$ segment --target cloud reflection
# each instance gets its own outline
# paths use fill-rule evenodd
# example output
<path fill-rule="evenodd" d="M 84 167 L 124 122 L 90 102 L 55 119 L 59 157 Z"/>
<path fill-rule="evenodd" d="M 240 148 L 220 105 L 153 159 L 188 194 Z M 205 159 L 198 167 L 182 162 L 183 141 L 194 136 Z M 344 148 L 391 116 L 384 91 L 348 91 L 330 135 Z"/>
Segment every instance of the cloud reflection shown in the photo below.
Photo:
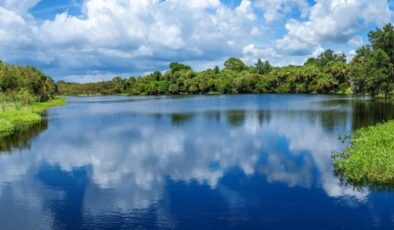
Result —
<path fill-rule="evenodd" d="M 164 198 L 167 179 L 189 183 L 196 182 L 202 185 L 207 185 L 213 190 L 217 189 L 222 178 L 232 169 L 239 169 L 247 176 L 262 174 L 269 183 L 281 183 L 293 187 L 321 187 L 329 197 L 354 197 L 362 201 L 367 197 L 368 191 L 356 191 L 351 187 L 341 185 L 338 179 L 334 176 L 331 161 L 331 153 L 343 149 L 345 144 L 338 140 L 338 135 L 349 132 L 351 127 L 351 111 L 345 106 L 337 111 L 322 109 L 316 105 L 304 104 L 284 110 L 279 109 L 273 105 L 218 105 L 207 104 L 206 110 L 182 111 L 184 101 L 177 101 L 178 105 L 176 109 L 166 107 L 166 98 L 148 102 L 156 105 L 155 110 L 138 102 L 91 103 L 75 102 L 64 108 L 59 108 L 51 112 L 52 119 L 47 130 L 35 139 L 29 150 L 16 150 L 12 155 L 6 154 L 0 155 L 0 203 L 4 202 L 5 182 L 16 188 L 27 186 L 35 180 L 32 176 L 44 165 L 60 167 L 62 171 L 72 174 L 76 169 L 86 168 L 89 182 L 85 187 L 83 204 L 84 212 L 95 215 L 112 210 L 119 212 L 127 212 L 134 209 L 144 209 Z M 37 199 L 46 199 L 43 194 L 48 193 L 35 191 Z M 32 185 L 29 190 L 42 189 Z M 196 99 L 192 99 L 191 103 L 200 104 Z M 226 189 L 226 194 L 234 194 Z M 36 209 L 41 209 L 43 205 L 38 205 Z M 336 121 L 332 122 L 333 112 Z"/>

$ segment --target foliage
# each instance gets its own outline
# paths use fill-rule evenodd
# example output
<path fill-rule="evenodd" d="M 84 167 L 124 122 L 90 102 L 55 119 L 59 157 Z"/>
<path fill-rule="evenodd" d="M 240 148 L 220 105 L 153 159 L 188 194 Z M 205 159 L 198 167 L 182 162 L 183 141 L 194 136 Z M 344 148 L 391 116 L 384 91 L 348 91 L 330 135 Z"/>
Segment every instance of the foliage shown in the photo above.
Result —
<path fill-rule="evenodd" d="M 5 63 L 0 61 L 0 94 L 4 94 L 8 96 L 11 100 L 18 101 L 22 100 L 26 103 L 30 103 L 33 101 L 45 101 L 50 99 L 54 97 L 56 92 L 56 85 L 52 79 L 33 67 L 26 67 L 11 65 Z"/>
<path fill-rule="evenodd" d="M 224 64 L 225 68 L 227 68 L 227 69 L 239 72 L 247 68 L 245 64 L 240 59 L 233 57 L 231 57 L 225 61 Z"/>
<path fill-rule="evenodd" d="M 40 114 L 42 112 L 45 110 L 55 106 L 61 106 L 65 105 L 65 99 L 61 98 L 57 98 L 52 100 L 44 102 L 38 102 L 21 106 L 16 103 L 11 103 L 7 105 L 7 107 L 0 111 L 0 137 L 8 135 L 14 132 L 16 127 L 19 127 L 23 125 L 35 123 L 41 121 L 42 118 Z"/>
<path fill-rule="evenodd" d="M 317 58 L 312 57 L 307 60 L 305 64 L 306 65 L 314 65 L 323 68 L 333 62 L 339 62 L 346 63 L 346 56 L 342 53 L 335 53 L 333 50 L 329 49 L 319 54 Z"/>
<path fill-rule="evenodd" d="M 28 124 L 40 121 L 41 117 L 39 113 L 52 106 L 65 103 L 63 99 L 58 99 L 52 100 L 55 96 L 57 88 L 56 85 L 52 79 L 33 67 L 27 67 L 10 65 L 0 61 L 0 136 L 9 135 L 15 130 L 15 128 L 24 124 Z"/>
<path fill-rule="evenodd" d="M 349 77 L 352 83 L 353 91 L 357 93 L 368 94 L 372 96 L 379 96 L 381 95 L 387 98 L 391 95 L 394 88 L 394 28 L 390 23 L 381 29 L 377 29 L 369 33 L 368 37 L 371 44 L 366 46 L 364 46 L 357 50 L 356 55 L 350 64 Z"/>
<path fill-rule="evenodd" d="M 258 59 L 257 63 L 255 64 L 256 72 L 259 74 L 266 74 L 272 71 L 272 67 L 270 63 L 268 61 L 262 62 L 261 59 Z"/>
<path fill-rule="evenodd" d="M 200 72 L 193 71 L 190 66 L 177 62 L 170 63 L 168 72 L 154 72 L 144 76 L 125 79 L 117 77 L 110 81 L 83 84 L 58 82 L 58 90 L 61 95 L 99 95 L 114 94 L 149 95 L 215 94 L 256 93 L 314 93 L 337 94 L 347 94 L 351 93 L 375 96 L 382 96 L 389 97 L 394 89 L 394 32 L 392 24 L 388 24 L 381 29 L 369 33 L 370 44 L 360 48 L 350 63 L 346 63 L 346 56 L 342 53 L 337 53 L 329 49 L 314 57 L 309 58 L 303 66 L 294 66 L 274 67 L 267 61 L 258 60 L 254 66 L 248 66 L 240 59 L 233 57 L 227 59 L 222 70 L 217 66 Z"/>
<path fill-rule="evenodd" d="M 341 86 L 344 93 L 350 86 L 347 77 L 348 69 L 346 64 L 337 62 L 329 64 L 323 69 L 313 65 L 301 66 L 290 66 L 279 68 L 274 68 L 267 62 L 258 61 L 254 67 L 248 67 L 242 63 L 239 59 L 235 60 L 231 57 L 224 66 L 226 66 L 222 71 L 217 67 L 200 72 L 196 72 L 188 68 L 174 68 L 164 73 L 159 72 L 155 72 L 142 77 L 131 77 L 128 79 L 119 79 L 95 83 L 77 84 L 79 83 L 67 83 L 62 81 L 58 82 L 59 95 L 94 95 L 119 94 L 142 95 L 164 95 L 203 94 L 270 93 L 339 93 Z M 178 62 L 175 66 L 182 66 Z"/>
<path fill-rule="evenodd" d="M 14 127 L 11 122 L 5 119 L 1 118 L 0 119 L 0 136 L 4 135 L 8 135 L 11 134 L 14 128 Z"/>
<path fill-rule="evenodd" d="M 356 131 L 351 141 L 351 146 L 346 149 L 342 152 L 334 155 L 334 165 L 337 173 L 345 177 L 347 181 L 359 185 L 371 184 L 377 186 L 392 185 L 394 182 L 394 156 L 393 152 L 394 148 L 394 121 L 393 121 L 362 129 Z"/>
<path fill-rule="evenodd" d="M 169 63 L 171 64 L 169 65 L 171 73 L 173 73 L 183 70 L 191 70 L 191 67 L 183 64 L 182 63 L 174 62 L 173 63 Z M 157 74 L 160 72 L 156 72 Z"/>

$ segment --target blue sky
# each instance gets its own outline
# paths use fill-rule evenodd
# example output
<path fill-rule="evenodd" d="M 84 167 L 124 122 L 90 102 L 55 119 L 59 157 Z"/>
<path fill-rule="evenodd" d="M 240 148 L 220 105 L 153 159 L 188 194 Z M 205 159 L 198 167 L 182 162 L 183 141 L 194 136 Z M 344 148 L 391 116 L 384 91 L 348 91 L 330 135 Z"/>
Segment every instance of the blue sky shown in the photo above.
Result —
<path fill-rule="evenodd" d="M 253 65 L 258 58 L 269 61 L 275 65 L 302 64 L 307 57 L 316 55 L 325 49 L 330 48 L 336 51 L 343 51 L 348 57 L 352 56 L 357 48 L 367 43 L 367 35 L 368 31 L 394 21 L 394 0 L 230 0 L 38 0 L 0 0 L 0 59 L 10 63 L 36 66 L 55 79 L 82 82 L 110 79 L 115 75 L 127 76 L 144 74 L 156 70 L 166 70 L 170 61 L 181 61 L 198 70 L 222 64 L 225 59 L 231 56 L 241 57 L 248 65 Z"/>

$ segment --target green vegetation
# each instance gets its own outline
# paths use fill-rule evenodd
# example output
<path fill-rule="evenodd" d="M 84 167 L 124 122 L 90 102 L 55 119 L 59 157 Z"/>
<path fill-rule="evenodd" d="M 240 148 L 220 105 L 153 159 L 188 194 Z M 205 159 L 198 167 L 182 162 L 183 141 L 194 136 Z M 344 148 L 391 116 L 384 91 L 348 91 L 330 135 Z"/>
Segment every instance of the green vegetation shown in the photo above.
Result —
<path fill-rule="evenodd" d="M 356 131 L 351 141 L 351 146 L 344 151 L 334 155 L 334 165 L 338 174 L 344 177 L 347 181 L 357 185 L 372 185 L 380 187 L 383 186 L 393 185 L 394 181 L 394 120 L 386 123 L 362 129 Z"/>
<path fill-rule="evenodd" d="M 217 66 L 213 69 L 197 72 L 193 71 L 190 66 L 178 63 L 171 63 L 169 71 L 162 73 L 157 71 L 151 74 L 140 77 L 131 77 L 127 79 L 116 77 L 111 81 L 81 84 L 59 81 L 58 86 L 59 94 L 64 95 L 107 95 L 116 94 L 139 95 L 174 95 L 197 94 L 219 94 L 274 93 L 346 93 L 351 92 L 350 87 L 350 83 L 343 75 L 347 74 L 348 68 L 345 61 L 338 62 L 334 59 L 323 68 L 313 64 L 307 64 L 303 66 L 272 67 L 268 61 L 264 62 L 260 60 L 252 67 L 248 67 L 239 59 L 231 57 L 224 64 L 225 68 L 221 70 Z M 328 50 L 324 53 L 331 53 L 334 51 Z"/>
<path fill-rule="evenodd" d="M 31 67 L 24 67 L 5 64 L 7 63 L 0 62 L 0 136 L 4 136 L 12 134 L 15 130 L 17 128 L 23 125 L 39 122 L 41 119 L 40 113 L 52 106 L 64 105 L 65 100 L 61 98 L 55 98 L 57 86 L 53 80 L 35 68 Z"/>
<path fill-rule="evenodd" d="M 14 127 L 12 123 L 7 120 L 3 119 L 0 118 L 0 137 L 2 134 L 5 135 L 11 134 L 14 129 Z"/>
<path fill-rule="evenodd" d="M 71 83 L 66 83 L 65 81 L 61 81 L 57 82 L 57 87 L 60 95 L 75 96 L 86 96 L 105 95 L 124 94 L 129 86 L 129 83 L 125 80 L 119 77 L 117 77 L 110 81 L 103 82 L 97 83 L 87 83 L 83 84 Z"/>
<path fill-rule="evenodd" d="M 391 186 L 394 184 L 394 121 L 356 131 L 352 138 L 351 146 L 343 152 L 334 155 L 334 165 L 337 173 L 343 177 L 343 179 L 356 185 L 369 185 L 374 187 Z M 354 92 L 361 94 L 368 94 L 374 97 L 383 97 L 386 99 L 392 96 L 394 88 L 394 30 L 393 25 L 389 24 L 382 28 L 368 34 L 371 43 L 357 50 L 357 53 L 349 65 L 349 77 Z"/>
<path fill-rule="evenodd" d="M 390 24 L 381 28 L 369 33 L 370 44 L 360 48 L 354 58 L 348 64 L 344 53 L 335 53 L 331 50 L 326 50 L 317 57 L 310 58 L 301 66 L 294 66 L 274 67 L 267 61 L 258 60 L 254 66 L 248 66 L 239 59 L 232 57 L 226 60 L 222 70 L 218 66 L 199 72 L 193 71 L 191 67 L 181 63 L 174 62 L 169 65 L 169 70 L 164 73 L 157 71 L 145 76 L 126 78 L 116 77 L 110 81 L 83 84 L 58 82 L 59 95 L 98 95 L 115 94 L 138 95 L 172 95 L 195 94 L 225 94 L 248 93 L 313 93 L 336 94 L 355 94 L 370 95 L 376 97 L 390 97 L 394 89 L 394 27 Z"/>
<path fill-rule="evenodd" d="M 174 62 L 169 65 L 169 70 L 164 73 L 157 71 L 145 76 L 124 79 L 119 76 L 110 81 L 81 84 L 59 81 L 56 85 L 52 79 L 33 67 L 25 67 L 10 65 L 0 62 L 0 136 L 12 134 L 20 125 L 36 123 L 41 120 L 40 113 L 51 106 L 64 105 L 64 99 L 55 99 L 55 95 L 97 95 L 116 94 L 139 95 L 168 95 L 201 94 L 272 93 L 312 93 L 335 94 L 360 94 L 388 98 L 392 96 L 394 88 L 394 27 L 389 24 L 369 33 L 369 44 L 358 49 L 354 58 L 349 63 L 343 53 L 335 53 L 331 50 L 327 50 L 316 57 L 310 58 L 301 66 L 292 65 L 281 67 L 274 67 L 267 61 L 258 60 L 254 66 L 248 66 L 239 59 L 232 57 L 226 60 L 222 70 L 218 66 L 199 72 L 194 71 L 191 67 L 182 63 Z M 334 163 L 337 171 L 346 177 L 350 181 L 362 184 L 366 182 L 381 184 L 394 183 L 394 121 L 388 123 L 360 130 L 356 132 L 348 149 L 334 156 Z M 235 113 L 227 118 L 236 126 L 239 115 Z M 174 122 L 187 120 L 189 117 L 175 117 Z"/>
<path fill-rule="evenodd" d="M 21 106 L 16 104 L 8 104 L 6 108 L 0 111 L 0 136 L 6 136 L 13 133 L 15 129 L 23 125 L 33 124 L 38 122 L 42 119 L 40 114 L 47 109 L 56 106 L 61 106 L 65 105 L 65 99 L 61 98 L 57 98 L 44 102 L 37 102 Z"/>
<path fill-rule="evenodd" d="M 45 75 L 34 67 L 26 67 L 11 65 L 4 63 L 0 61 L 0 93 L 2 94 L 0 100 L 2 102 L 12 101 L 24 104 L 28 104 L 37 101 L 46 101 L 54 97 L 56 92 L 56 85 L 54 81 L 49 77 Z"/>

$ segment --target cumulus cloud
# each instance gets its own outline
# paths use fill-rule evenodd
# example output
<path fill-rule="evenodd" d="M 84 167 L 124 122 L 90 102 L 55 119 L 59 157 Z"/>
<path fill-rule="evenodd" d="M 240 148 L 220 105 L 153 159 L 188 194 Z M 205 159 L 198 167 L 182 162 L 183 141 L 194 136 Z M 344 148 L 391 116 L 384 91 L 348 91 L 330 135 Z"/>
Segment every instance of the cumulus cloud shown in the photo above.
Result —
<path fill-rule="evenodd" d="M 0 6 L 2 6 L 6 9 L 19 13 L 23 14 L 27 13 L 27 11 L 36 5 L 40 0 L 0 0 Z"/>
<path fill-rule="evenodd" d="M 349 40 L 349 44 L 354 47 L 361 47 L 364 43 L 364 42 L 362 38 L 363 37 L 358 36 L 356 36 L 354 37 Z"/>
<path fill-rule="evenodd" d="M 338 43 L 345 43 L 352 39 L 354 35 L 369 23 L 374 23 L 381 26 L 386 23 L 390 22 L 391 17 L 391 13 L 388 2 L 384 0 L 368 1 L 370 0 L 319 0 L 312 8 L 308 20 L 302 21 L 295 19 L 290 19 L 285 26 L 288 32 L 282 39 L 277 42 L 277 45 L 282 51 L 302 55 L 309 53 L 316 47 L 327 42 Z"/>
<path fill-rule="evenodd" d="M 259 0 L 255 2 L 255 6 L 262 9 L 263 11 L 263 15 L 266 22 L 271 22 L 282 19 L 285 16 L 290 13 L 295 9 L 299 10 L 301 14 L 301 17 L 306 17 L 309 11 L 309 6 L 307 1 L 305 0 Z"/>
<path fill-rule="evenodd" d="M 54 19 L 41 22 L 19 12 L 31 8 L 34 4 L 22 4 L 21 9 L 16 9 L 12 3 L 4 2 L 0 7 L 0 18 L 2 18 L 0 26 L 2 58 L 13 61 L 19 61 L 22 55 L 26 58 L 25 62 L 42 63 L 62 69 L 75 70 L 71 75 L 79 74 L 87 69 L 111 69 L 120 72 L 130 69 L 143 71 L 148 69 L 161 68 L 170 61 L 175 60 L 185 61 L 197 59 L 204 60 L 214 60 L 226 55 L 239 55 L 241 51 L 240 44 L 245 44 L 258 35 L 258 26 L 252 5 L 249 0 L 243 0 L 239 6 L 234 9 L 225 6 L 218 0 L 189 1 L 171 0 L 167 1 L 151 0 L 132 0 L 124 1 L 94 0 L 86 0 L 83 7 L 84 14 L 80 16 L 72 16 L 66 12 L 57 15 Z M 154 67 L 150 66 L 132 65 L 139 60 L 155 60 Z M 8 45 L 13 43 L 15 49 L 10 54 Z M 32 47 L 28 49 L 23 49 L 24 44 Z M 116 59 L 116 65 L 112 59 Z"/>
<path fill-rule="evenodd" d="M 82 77 L 95 75 L 94 79 L 107 79 L 108 73 L 139 74 L 159 69 L 164 71 L 170 61 L 180 61 L 202 67 L 215 65 L 230 56 L 240 56 L 250 65 L 258 58 L 273 60 L 274 64 L 287 64 L 303 60 L 296 55 L 309 55 L 320 43 L 331 42 L 348 43 L 350 38 L 355 38 L 348 44 L 356 44 L 355 33 L 365 27 L 365 23 L 373 23 L 381 25 L 389 20 L 392 15 L 387 0 L 368 1 L 342 0 L 320 0 L 310 7 L 307 0 L 256 0 L 242 0 L 238 6 L 232 7 L 226 5 L 225 1 L 215 0 L 86 0 L 70 3 L 74 6 L 80 6 L 82 14 L 78 15 L 71 14 L 66 11 L 46 20 L 33 16 L 31 12 L 42 0 L 0 0 L 0 59 L 11 63 L 35 65 L 57 78 L 74 79 L 76 75 Z M 271 31 L 270 23 L 284 18 L 287 23 L 279 25 L 288 31 L 284 36 Z"/>
<path fill-rule="evenodd" d="M 258 59 L 269 60 L 267 61 L 275 60 L 281 58 L 282 58 L 282 56 L 278 54 L 274 48 L 270 47 L 264 48 L 266 47 L 261 47 L 253 43 L 244 47 L 242 51 L 243 51 L 244 60 L 248 63 L 252 63 L 256 61 Z"/>

